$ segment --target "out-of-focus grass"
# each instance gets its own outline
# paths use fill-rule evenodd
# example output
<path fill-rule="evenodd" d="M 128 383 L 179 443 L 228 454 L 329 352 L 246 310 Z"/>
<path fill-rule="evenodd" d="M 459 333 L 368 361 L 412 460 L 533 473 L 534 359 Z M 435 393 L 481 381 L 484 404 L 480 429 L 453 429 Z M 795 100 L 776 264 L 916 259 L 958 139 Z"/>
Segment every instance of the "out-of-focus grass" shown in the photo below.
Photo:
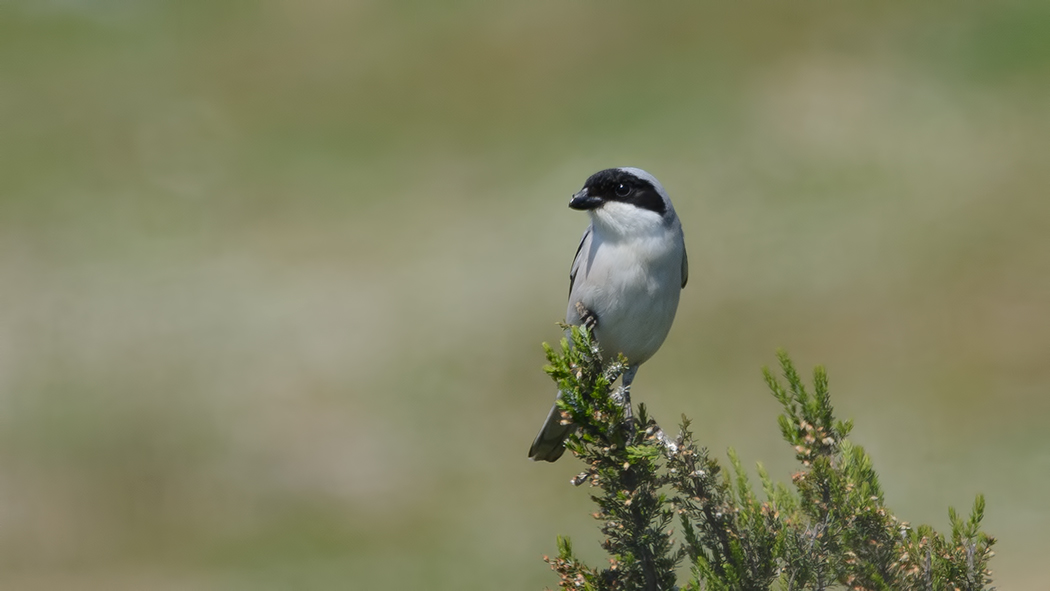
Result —
<path fill-rule="evenodd" d="M 552 397 L 538 342 L 557 339 L 569 260 L 586 220 L 563 205 L 588 173 L 624 163 L 649 168 L 670 189 L 686 228 L 692 272 L 675 328 L 661 353 L 640 374 L 636 391 L 667 424 L 684 411 L 713 450 L 731 446 L 786 479 L 790 464 L 757 370 L 783 345 L 804 365 L 827 363 L 841 414 L 857 419 L 857 439 L 872 452 L 892 504 L 905 519 L 945 526 L 945 505 L 968 506 L 978 490 L 989 496 L 988 529 L 1002 539 L 994 566 L 1003 588 L 1039 588 L 1049 517 L 1050 447 L 1044 434 L 1050 417 L 1050 169 L 1050 12 L 1041 2 L 884 4 L 862 7 L 819 4 L 650 5 L 622 2 L 459 3 L 215 2 L 25 0 L 0 5 L 0 586 L 31 589 L 540 588 L 555 582 L 539 559 L 561 532 L 598 557 L 585 493 L 565 484 L 578 465 L 531 465 L 524 452 Z"/>

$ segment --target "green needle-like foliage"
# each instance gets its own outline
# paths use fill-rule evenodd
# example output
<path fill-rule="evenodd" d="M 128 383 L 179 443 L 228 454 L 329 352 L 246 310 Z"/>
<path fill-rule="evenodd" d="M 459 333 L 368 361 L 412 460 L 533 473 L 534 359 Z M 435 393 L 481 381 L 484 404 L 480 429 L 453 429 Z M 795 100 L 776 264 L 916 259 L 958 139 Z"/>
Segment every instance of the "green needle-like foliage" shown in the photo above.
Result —
<path fill-rule="evenodd" d="M 599 509 L 594 516 L 602 522 L 601 531 L 605 537 L 602 545 L 612 557 L 609 568 L 599 572 L 587 568 L 574 558 L 568 540 L 559 540 L 559 558 L 550 562 L 562 577 L 562 587 L 566 589 L 608 589 L 625 590 L 670 589 L 675 586 L 675 569 L 680 559 L 672 547 L 669 528 L 674 513 L 661 489 L 664 481 L 659 474 L 661 447 L 652 443 L 657 428 L 642 405 L 637 411 L 637 430 L 624 424 L 624 408 L 610 396 L 611 385 L 626 367 L 622 360 L 603 366 L 600 352 L 584 328 L 571 331 L 573 346 L 563 339 L 561 356 L 546 347 L 550 364 L 546 370 L 558 384 L 563 416 L 577 426 L 576 434 L 567 442 L 568 449 L 587 463 L 587 470 L 574 480 L 578 484 L 589 481 L 600 493 L 592 496 Z"/>
<path fill-rule="evenodd" d="M 558 383 L 563 418 L 578 427 L 566 445 L 587 467 L 572 483 L 590 483 L 610 566 L 598 571 L 577 560 L 568 539 L 558 538 L 558 558 L 547 559 L 559 576 L 562 590 L 718 590 L 731 591 L 840 589 L 910 591 L 983 591 L 993 589 L 988 568 L 994 539 L 980 530 L 985 500 L 978 495 L 969 519 L 949 509 L 952 531 L 949 539 L 925 525 L 915 528 L 895 517 L 885 504 L 878 478 L 867 452 L 847 439 L 853 423 L 835 419 L 825 371 L 817 367 L 810 392 L 784 352 L 778 353 L 782 377 L 764 370 L 766 383 L 783 409 L 778 421 L 782 435 L 793 448 L 801 467 L 792 477 L 792 488 L 772 480 L 760 463 L 761 495 L 756 493 L 735 451 L 729 450 L 730 470 L 725 470 L 694 439 L 684 415 L 677 438 L 668 438 L 640 404 L 633 424 L 625 423 L 625 412 L 611 386 L 626 368 L 626 359 L 604 364 L 601 353 L 585 328 L 570 327 L 570 339 L 562 339 L 560 353 L 545 345 L 549 364 L 545 370 Z M 689 580 L 679 585 L 677 568 L 686 559 L 691 567 Z M 681 528 L 681 541 L 672 540 L 672 521 Z"/>

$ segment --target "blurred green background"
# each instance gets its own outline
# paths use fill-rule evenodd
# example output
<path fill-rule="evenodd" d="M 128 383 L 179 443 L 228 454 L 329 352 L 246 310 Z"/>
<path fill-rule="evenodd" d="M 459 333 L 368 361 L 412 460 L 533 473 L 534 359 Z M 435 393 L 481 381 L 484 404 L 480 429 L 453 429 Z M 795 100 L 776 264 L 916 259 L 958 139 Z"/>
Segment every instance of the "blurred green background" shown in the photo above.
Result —
<path fill-rule="evenodd" d="M 7 589 L 539 589 L 557 582 L 541 559 L 567 533 L 590 560 L 603 561 L 586 491 L 567 484 L 580 467 L 571 457 L 552 465 L 527 462 L 526 451 L 553 398 L 539 343 L 559 339 L 570 261 L 587 218 L 565 204 L 590 173 L 609 166 L 640 165 L 664 182 L 683 220 L 692 269 L 675 326 L 662 351 L 640 371 L 634 392 L 669 429 L 683 412 L 694 419 L 698 438 L 723 458 L 729 445 L 786 482 L 794 465 L 758 371 L 784 346 L 803 368 L 826 364 L 840 415 L 857 419 L 855 439 L 872 453 L 892 507 L 906 520 L 946 527 L 948 504 L 967 510 L 978 491 L 988 495 L 987 530 L 1001 539 L 992 567 L 1003 589 L 1045 589 L 1050 505 L 1050 6 L 1046 2 L 654 3 L 612 1 L 467 2 L 98 0 L 5 0 L 0 3 L 0 587 Z"/>

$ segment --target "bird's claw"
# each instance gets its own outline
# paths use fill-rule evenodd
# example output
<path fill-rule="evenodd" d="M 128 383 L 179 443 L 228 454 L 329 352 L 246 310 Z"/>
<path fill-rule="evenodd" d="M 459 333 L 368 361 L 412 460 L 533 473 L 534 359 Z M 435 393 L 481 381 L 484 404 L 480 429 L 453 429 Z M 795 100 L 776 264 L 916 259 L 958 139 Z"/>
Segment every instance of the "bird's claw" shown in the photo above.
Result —
<path fill-rule="evenodd" d="M 598 321 L 596 314 L 595 314 L 584 306 L 581 302 L 575 302 L 575 308 L 580 318 L 580 322 L 588 331 L 592 331 L 597 327 Z"/>

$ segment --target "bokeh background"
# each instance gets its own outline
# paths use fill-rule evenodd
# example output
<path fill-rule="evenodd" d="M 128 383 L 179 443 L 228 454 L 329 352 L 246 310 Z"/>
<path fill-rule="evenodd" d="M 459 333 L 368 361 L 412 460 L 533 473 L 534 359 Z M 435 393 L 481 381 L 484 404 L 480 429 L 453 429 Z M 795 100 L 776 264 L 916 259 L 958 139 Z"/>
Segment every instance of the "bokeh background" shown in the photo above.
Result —
<path fill-rule="evenodd" d="M 570 260 L 587 219 L 565 205 L 593 171 L 622 164 L 647 168 L 669 188 L 684 224 L 692 271 L 675 327 L 661 352 L 641 370 L 634 392 L 668 428 L 685 412 L 694 419 L 699 438 L 722 458 L 730 445 L 786 482 L 794 465 L 759 373 L 784 346 L 803 368 L 826 364 L 839 414 L 856 420 L 855 440 L 871 451 L 893 508 L 906 520 L 946 527 L 949 504 L 967 510 L 978 491 L 988 495 L 987 530 L 1001 539 L 993 566 L 1002 589 L 1046 589 L 1050 499 L 1050 6 L 1045 2 L 641 2 L 611 1 L 465 2 L 118 0 L 7 0 L 0 3 L 0 587 L 7 589 L 539 589 L 557 582 L 540 557 L 555 550 L 555 535 L 570 534 L 585 557 L 602 561 L 587 492 L 567 484 L 580 467 L 570 457 L 552 465 L 527 462 L 525 453 L 553 398 L 539 343 L 559 339 Z"/>

